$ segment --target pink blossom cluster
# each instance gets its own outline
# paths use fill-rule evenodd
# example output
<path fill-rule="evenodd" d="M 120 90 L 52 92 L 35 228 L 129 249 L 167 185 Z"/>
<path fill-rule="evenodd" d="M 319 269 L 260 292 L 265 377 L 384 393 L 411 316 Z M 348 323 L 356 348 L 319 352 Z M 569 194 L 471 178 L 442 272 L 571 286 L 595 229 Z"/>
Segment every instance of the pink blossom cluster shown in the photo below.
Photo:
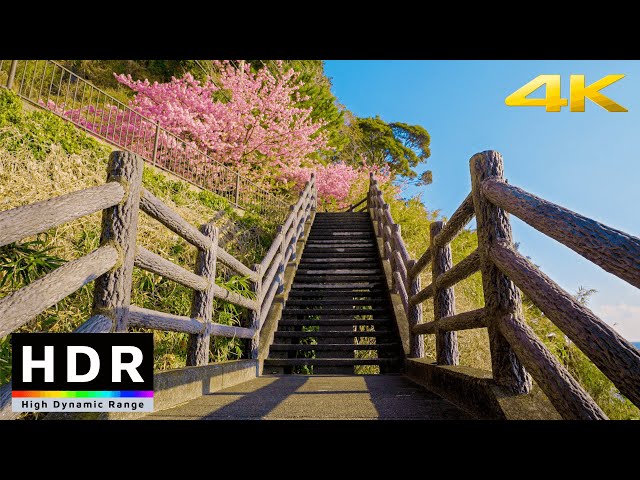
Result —
<path fill-rule="evenodd" d="M 134 112 L 109 104 L 72 108 L 49 101 L 47 108 L 106 139 L 151 159 L 154 148 L 156 164 L 209 188 L 220 190 L 235 188 L 236 171 L 264 188 L 269 188 L 271 177 L 295 182 L 300 188 L 308 181 L 312 172 L 316 173 L 319 196 L 326 201 L 344 205 L 354 184 L 368 181 L 369 172 L 374 172 L 380 184 L 390 180 L 390 170 L 367 165 L 366 160 L 359 166 L 351 166 L 343 163 L 317 164 L 307 156 L 312 153 L 327 148 L 327 137 L 321 129 L 325 123 L 311 119 L 312 108 L 299 108 L 298 103 L 307 99 L 299 94 L 298 74 L 291 69 L 285 71 L 282 62 L 277 62 L 275 76 L 267 67 L 252 73 L 249 63 L 235 69 L 228 61 L 215 61 L 220 74 L 215 82 L 209 78 L 203 82 L 196 80 L 190 73 L 166 83 L 133 80 L 131 76 L 115 75 L 118 81 L 134 90 L 136 94 L 130 105 Z M 156 122 L 168 132 L 161 131 L 155 146 Z M 215 166 L 210 157 L 229 168 Z"/>
<path fill-rule="evenodd" d="M 311 173 L 315 173 L 317 190 L 320 198 L 329 201 L 334 200 L 338 207 L 345 207 L 351 190 L 354 185 L 361 182 L 368 182 L 369 174 L 373 172 L 379 184 L 385 183 L 390 180 L 390 172 L 388 168 L 364 165 L 356 167 L 339 162 L 325 165 L 318 165 L 307 167 L 283 167 L 282 172 L 282 178 L 295 182 L 299 189 L 303 187 L 310 178 Z"/>
<path fill-rule="evenodd" d="M 281 62 L 277 63 L 278 68 L 277 77 L 265 68 L 253 73 L 247 63 L 237 70 L 228 61 L 215 62 L 222 74 L 215 84 L 210 78 L 203 82 L 196 80 L 189 72 L 179 79 L 174 78 L 168 83 L 151 83 L 147 80 L 135 82 L 130 76 L 116 75 L 117 80 L 133 89 L 137 93 L 131 105 L 136 111 L 159 122 L 161 126 L 183 139 L 192 141 L 218 161 L 236 168 L 245 173 L 275 166 L 298 166 L 303 158 L 319 149 L 326 148 L 326 135 L 320 129 L 325 123 L 311 120 L 312 107 L 302 109 L 295 104 L 305 99 L 297 92 L 301 84 L 296 81 L 298 74 L 291 69 L 285 71 Z"/>

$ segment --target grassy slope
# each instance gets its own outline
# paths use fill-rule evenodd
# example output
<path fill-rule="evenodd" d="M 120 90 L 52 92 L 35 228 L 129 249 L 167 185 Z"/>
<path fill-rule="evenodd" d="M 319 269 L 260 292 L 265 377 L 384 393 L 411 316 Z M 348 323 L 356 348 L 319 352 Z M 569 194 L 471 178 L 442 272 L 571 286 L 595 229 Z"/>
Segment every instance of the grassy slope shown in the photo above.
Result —
<path fill-rule="evenodd" d="M 24 112 L 18 99 L 5 90 L 0 90 L 0 211 L 104 183 L 108 156 L 111 149 L 49 113 L 40 111 Z M 224 200 L 145 166 L 143 182 L 147 188 L 194 225 L 200 225 L 214 218 L 222 233 L 221 242 L 227 250 L 248 265 L 260 260 L 270 244 L 275 228 L 252 215 L 238 216 Z M 191 290 L 136 268 L 134 275 L 133 304 L 182 315 L 190 315 Z M 98 247 L 100 232 L 100 214 L 96 213 L 53 229 L 39 237 L 45 247 L 53 247 L 49 254 L 68 260 L 80 257 Z M 89 317 L 93 287 L 92 283 L 44 312 L 18 331 L 38 331 L 67 332 L 73 330 Z M 147 215 L 141 215 L 138 236 L 138 243 L 190 270 L 195 266 L 196 249 Z M 182 334 L 155 332 L 155 367 L 159 370 L 184 366 L 187 336 Z M 242 343 L 236 340 L 216 339 L 211 350 L 211 361 L 236 358 L 242 354 Z M 215 309 L 215 322 L 238 325 L 245 311 L 225 302 L 219 302 Z M 247 280 L 234 275 L 221 265 L 217 282 L 237 291 L 247 291 Z M 10 353 L 9 336 L 0 340 L 0 385 L 10 378 Z M 24 285 L 22 280 L 12 285 L 8 283 L 0 288 L 0 297 Z M 0 266 L 0 278 L 6 269 Z"/>

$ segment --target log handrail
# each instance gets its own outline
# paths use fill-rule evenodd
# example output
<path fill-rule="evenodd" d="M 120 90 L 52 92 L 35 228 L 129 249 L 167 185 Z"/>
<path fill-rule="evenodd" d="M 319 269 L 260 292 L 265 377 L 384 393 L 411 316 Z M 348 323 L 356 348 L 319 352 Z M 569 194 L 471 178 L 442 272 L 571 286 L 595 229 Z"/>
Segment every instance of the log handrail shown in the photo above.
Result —
<path fill-rule="evenodd" d="M 354 204 L 352 204 L 344 211 L 349 212 L 355 211 L 354 210 L 354 209 L 365 203 L 367 201 L 367 197 L 365 196 L 363 199 L 358 202 Z"/>
<path fill-rule="evenodd" d="M 143 159 L 131 152 L 116 151 L 110 155 L 106 184 L 0 212 L 0 247 L 98 211 L 103 211 L 101 247 L 89 254 L 67 263 L 0 300 L 0 337 L 6 336 L 42 312 L 95 279 L 93 316 L 76 329 L 75 333 L 104 333 L 114 331 L 127 331 L 128 327 L 142 327 L 190 334 L 186 365 L 203 365 L 209 362 L 209 337 L 213 335 L 251 340 L 251 355 L 255 357 L 260 328 L 268 313 L 275 296 L 283 285 L 286 265 L 295 258 L 296 244 L 304 234 L 304 227 L 317 207 L 317 191 L 313 174 L 285 219 L 261 263 L 249 268 L 218 245 L 218 229 L 211 222 L 197 229 L 142 186 Z M 131 304 L 132 274 L 134 266 L 162 276 L 194 290 L 191 317 L 184 317 L 142 308 Z M 199 249 L 194 273 L 135 243 L 139 210 L 155 219 Z M 251 328 L 217 324 L 212 321 L 213 299 L 220 299 L 248 309 L 251 319 Z M 215 284 L 217 260 L 251 281 L 256 298 L 250 298 Z"/>
<path fill-rule="evenodd" d="M 417 260 L 410 258 L 376 179 L 371 174 L 367 205 L 377 236 L 381 238 L 384 258 L 390 262 L 394 290 L 399 296 L 409 323 L 411 357 L 424 357 L 424 345 L 420 335 L 435 334 L 437 364 L 457 364 L 457 343 L 453 332 L 474 328 L 488 328 L 489 332 L 494 382 L 517 393 L 527 393 L 531 387 L 529 372 L 564 419 L 601 419 L 607 417 L 584 389 L 538 338 L 524 321 L 519 289 L 598 367 L 631 402 L 640 407 L 640 351 L 544 274 L 513 247 L 508 211 L 541 232 L 562 243 L 605 270 L 640 289 L 640 239 L 549 202 L 508 183 L 503 179 L 503 159 L 496 151 L 485 151 L 473 156 L 470 161 L 472 190 L 447 222 L 434 222 L 430 243 Z M 485 307 L 473 311 L 456 313 L 451 288 L 477 271 L 482 273 Z M 454 266 L 450 262 L 449 245 L 475 215 L 477 224 L 478 248 Z M 423 302 L 434 296 L 434 321 L 421 323 Z M 431 263 L 433 267 L 431 285 L 420 288 L 420 273 Z"/>
<path fill-rule="evenodd" d="M 490 202 L 516 216 L 537 230 L 567 246 L 588 260 L 636 287 L 640 289 L 640 238 L 631 235 L 586 217 L 529 193 L 522 189 L 495 178 L 489 178 L 482 183 L 482 193 Z"/>

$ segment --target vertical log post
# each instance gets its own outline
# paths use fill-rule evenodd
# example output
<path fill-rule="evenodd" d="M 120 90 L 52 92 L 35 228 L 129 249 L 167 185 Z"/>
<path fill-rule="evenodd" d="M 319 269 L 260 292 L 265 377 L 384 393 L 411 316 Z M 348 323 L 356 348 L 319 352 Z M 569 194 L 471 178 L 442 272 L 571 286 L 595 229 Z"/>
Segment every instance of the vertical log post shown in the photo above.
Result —
<path fill-rule="evenodd" d="M 132 152 L 120 151 L 113 151 L 110 156 L 108 170 L 107 181 L 117 181 L 122 185 L 126 193 L 120 204 L 103 210 L 102 221 L 101 245 L 109 244 L 115 247 L 119 254 L 118 263 L 108 272 L 96 279 L 94 291 L 93 315 L 100 314 L 112 319 L 113 323 L 112 330 L 118 332 L 126 332 L 128 311 L 131 299 L 132 279 L 136 246 L 136 238 L 140 197 L 143 169 L 143 159 Z"/>
<path fill-rule="evenodd" d="M 392 272 L 392 287 L 393 292 L 399 293 L 396 277 L 393 272 L 400 271 L 399 265 L 397 265 L 397 261 L 395 253 L 397 250 L 394 234 L 394 231 L 399 228 L 399 225 L 392 224 L 385 227 L 385 232 L 387 236 L 387 240 L 389 244 L 389 256 L 387 259 L 389 260 Z M 387 207 L 388 210 L 388 204 Z M 406 285 L 405 288 L 406 291 Z"/>
<path fill-rule="evenodd" d="M 409 358 L 423 358 L 425 354 L 424 340 L 422 335 L 413 334 L 412 330 L 415 325 L 422 323 L 423 314 L 422 307 L 422 303 L 415 305 L 410 305 L 408 315 L 409 331 L 410 349 Z M 410 286 L 409 298 L 417 294 L 421 289 L 421 281 L 419 273 L 414 279 L 410 275 L 408 279 Z M 406 270 L 411 271 L 415 262 L 415 260 L 411 260 Z"/>
<path fill-rule="evenodd" d="M 208 288 L 203 291 L 194 291 L 191 313 L 191 317 L 197 319 L 206 325 L 212 322 L 213 311 L 214 291 L 216 276 L 216 269 L 218 242 L 218 228 L 212 223 L 208 223 L 201 226 L 200 231 L 208 238 L 213 240 L 208 249 L 204 250 L 199 250 L 195 269 L 195 273 L 208 280 L 209 284 Z M 189 336 L 187 355 L 187 366 L 194 366 L 207 365 L 209 358 L 210 335 L 205 330 L 205 334 L 193 335 Z"/>
<path fill-rule="evenodd" d="M 478 249 L 480 256 L 485 308 L 490 344 L 493 377 L 496 383 L 518 393 L 529 393 L 532 385 L 531 378 L 518 359 L 507 341 L 499 331 L 498 322 L 511 314 L 519 321 L 523 321 L 521 296 L 515 284 L 490 261 L 489 246 L 496 241 L 512 242 L 512 233 L 508 215 L 505 211 L 489 202 L 482 194 L 480 189 L 482 181 L 490 177 L 503 179 L 503 158 L 497 151 L 484 151 L 473 156 L 470 161 L 473 201 L 477 225 Z"/>
<path fill-rule="evenodd" d="M 291 238 L 288 246 L 287 247 L 288 249 L 290 245 L 293 250 L 291 255 L 288 262 L 295 260 L 296 256 L 296 249 L 297 241 L 295 229 L 296 227 L 295 222 L 296 224 L 296 216 L 294 216 L 291 223 L 289 229 L 294 232 Z M 295 209 L 295 205 L 291 205 L 289 209 L 289 216 L 293 213 Z M 285 233 L 285 238 L 289 234 Z"/>
<path fill-rule="evenodd" d="M 286 247 L 285 242 L 286 232 L 283 231 L 282 225 L 277 227 L 276 234 L 276 239 L 280 239 L 279 254 L 281 257 L 278 268 L 278 281 L 279 285 L 276 293 L 281 295 L 284 291 L 284 281 L 286 265 L 285 262 Z"/>
<path fill-rule="evenodd" d="M 383 230 L 384 226 L 383 219 L 383 208 L 384 204 L 383 199 L 383 195 L 381 191 L 378 191 L 376 200 L 377 204 L 376 211 L 377 219 L 378 233 L 377 231 L 378 237 L 383 237 Z"/>
<path fill-rule="evenodd" d="M 258 275 L 258 280 L 252 283 L 252 290 L 255 294 L 257 306 L 256 310 L 251 310 L 249 313 L 249 328 L 255 329 L 254 337 L 247 342 L 249 347 L 248 358 L 254 359 L 258 359 L 259 343 L 259 332 L 260 326 L 262 286 L 263 276 L 262 268 L 260 264 L 254 264 L 252 268 Z"/>
<path fill-rule="evenodd" d="M 315 179 L 315 174 L 316 173 L 312 172 L 310 178 L 311 183 L 312 181 L 311 193 L 313 194 L 311 199 L 312 203 L 311 211 L 317 211 L 317 191 Z"/>
<path fill-rule="evenodd" d="M 434 239 L 444 226 L 445 222 L 439 221 L 431 223 L 430 230 L 430 235 L 432 252 L 432 283 L 434 291 L 433 297 L 434 313 L 434 321 L 438 321 L 442 318 L 455 315 L 455 300 L 453 287 L 443 289 L 437 287 L 436 281 L 439 275 L 452 268 L 453 265 L 450 244 L 443 246 L 435 246 Z M 459 361 L 459 353 L 458 348 L 457 333 L 453 331 L 446 332 L 442 331 L 436 331 L 436 361 L 438 365 L 458 365 Z"/>

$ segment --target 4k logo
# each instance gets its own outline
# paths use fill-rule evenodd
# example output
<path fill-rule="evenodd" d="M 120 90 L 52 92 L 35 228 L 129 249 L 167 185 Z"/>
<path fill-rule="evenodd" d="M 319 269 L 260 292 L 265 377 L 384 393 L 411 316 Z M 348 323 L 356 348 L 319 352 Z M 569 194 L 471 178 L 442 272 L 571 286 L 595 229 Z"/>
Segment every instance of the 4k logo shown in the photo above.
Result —
<path fill-rule="evenodd" d="M 622 79 L 626 75 L 618 74 L 614 75 L 608 75 L 585 87 L 585 75 L 570 75 L 570 100 L 561 97 L 561 75 L 540 75 L 535 78 L 505 98 L 506 106 L 544 106 L 547 112 L 560 112 L 561 108 L 570 105 L 570 112 L 585 112 L 585 98 L 587 98 L 606 110 L 610 112 L 627 112 L 628 110 L 599 91 Z M 531 93 L 546 84 L 546 93 L 545 98 L 527 98 Z"/>

